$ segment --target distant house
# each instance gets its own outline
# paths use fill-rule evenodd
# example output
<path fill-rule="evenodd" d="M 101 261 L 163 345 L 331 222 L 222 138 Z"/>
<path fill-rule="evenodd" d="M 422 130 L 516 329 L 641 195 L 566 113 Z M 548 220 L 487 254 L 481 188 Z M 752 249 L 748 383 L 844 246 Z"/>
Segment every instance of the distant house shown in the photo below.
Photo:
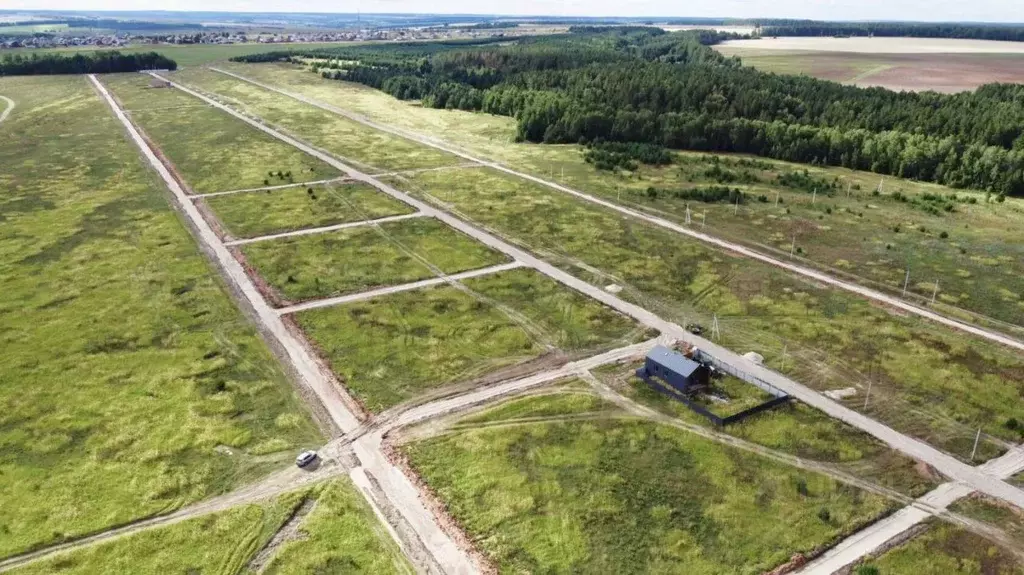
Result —
<path fill-rule="evenodd" d="M 685 394 L 699 387 L 707 386 L 710 379 L 710 370 L 706 366 L 664 346 L 657 346 L 647 354 L 644 366 L 637 371 L 637 375 L 644 380 L 655 377 L 674 389 Z"/>

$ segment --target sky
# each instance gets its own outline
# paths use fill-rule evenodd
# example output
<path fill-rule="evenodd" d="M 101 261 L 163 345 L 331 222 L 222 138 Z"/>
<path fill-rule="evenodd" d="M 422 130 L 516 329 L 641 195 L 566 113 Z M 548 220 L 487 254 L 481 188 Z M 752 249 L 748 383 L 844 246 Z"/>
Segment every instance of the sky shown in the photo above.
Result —
<path fill-rule="evenodd" d="M 283 12 L 342 12 L 439 13 L 575 16 L 633 16 L 642 17 L 665 16 L 716 17 L 777 17 L 828 20 L 887 20 L 1024 22 L 1024 0 L 682 0 L 520 0 L 501 2 L 481 2 L 477 0 L 307 0 L 297 4 L 294 0 L 163 0 L 157 4 L 149 0 L 0 0 L 0 9 L 27 10 L 149 10 Z"/>

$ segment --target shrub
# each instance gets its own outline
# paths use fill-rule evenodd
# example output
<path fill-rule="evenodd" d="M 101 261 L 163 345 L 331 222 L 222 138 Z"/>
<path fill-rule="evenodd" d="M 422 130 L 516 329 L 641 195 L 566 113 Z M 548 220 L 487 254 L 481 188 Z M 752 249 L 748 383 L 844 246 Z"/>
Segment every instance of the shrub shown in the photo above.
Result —
<path fill-rule="evenodd" d="M 946 239 L 950 236 L 949 235 L 947 231 L 942 231 L 939 235 L 940 238 L 942 239 Z"/>

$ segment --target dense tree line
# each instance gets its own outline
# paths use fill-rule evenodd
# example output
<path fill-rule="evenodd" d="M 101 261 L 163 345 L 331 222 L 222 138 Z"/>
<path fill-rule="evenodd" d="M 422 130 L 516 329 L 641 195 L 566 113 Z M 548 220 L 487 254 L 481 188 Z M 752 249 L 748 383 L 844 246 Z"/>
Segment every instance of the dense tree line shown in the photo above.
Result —
<path fill-rule="evenodd" d="M 674 33 L 640 27 L 579 28 L 567 35 L 526 39 L 503 46 L 367 48 L 366 56 L 334 52 L 337 65 L 320 71 L 326 77 L 358 82 L 431 107 L 480 111 L 517 118 L 520 140 L 551 143 L 626 142 L 713 152 L 740 152 L 805 163 L 836 165 L 1006 194 L 1024 195 L 1024 86 L 994 84 L 963 94 L 897 93 L 878 88 L 864 89 L 810 78 L 761 73 L 707 47 L 731 36 L 709 31 Z"/>
<path fill-rule="evenodd" d="M 40 55 L 36 53 L 26 56 L 19 53 L 5 56 L 0 62 L 0 76 L 71 74 L 130 72 L 153 69 L 164 69 L 175 70 L 177 66 L 175 61 L 155 52 L 124 54 L 116 51 L 66 56 L 55 54 Z"/>
<path fill-rule="evenodd" d="M 908 37 L 993 40 L 1004 41 L 1024 41 L 1024 26 L 1004 24 L 936 23 L 865 22 L 832 22 L 789 20 L 762 21 L 761 36 L 822 36 L 845 37 L 849 36 Z"/>

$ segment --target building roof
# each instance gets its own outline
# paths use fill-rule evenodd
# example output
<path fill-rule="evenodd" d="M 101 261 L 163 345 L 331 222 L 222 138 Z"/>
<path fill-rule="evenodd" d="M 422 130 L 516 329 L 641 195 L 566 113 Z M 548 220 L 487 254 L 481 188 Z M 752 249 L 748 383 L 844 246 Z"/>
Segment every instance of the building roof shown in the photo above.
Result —
<path fill-rule="evenodd" d="M 689 377 L 700 368 L 700 364 L 687 358 L 679 353 L 663 346 L 656 346 L 647 355 L 647 359 L 651 360 L 668 369 L 685 377 Z"/>

